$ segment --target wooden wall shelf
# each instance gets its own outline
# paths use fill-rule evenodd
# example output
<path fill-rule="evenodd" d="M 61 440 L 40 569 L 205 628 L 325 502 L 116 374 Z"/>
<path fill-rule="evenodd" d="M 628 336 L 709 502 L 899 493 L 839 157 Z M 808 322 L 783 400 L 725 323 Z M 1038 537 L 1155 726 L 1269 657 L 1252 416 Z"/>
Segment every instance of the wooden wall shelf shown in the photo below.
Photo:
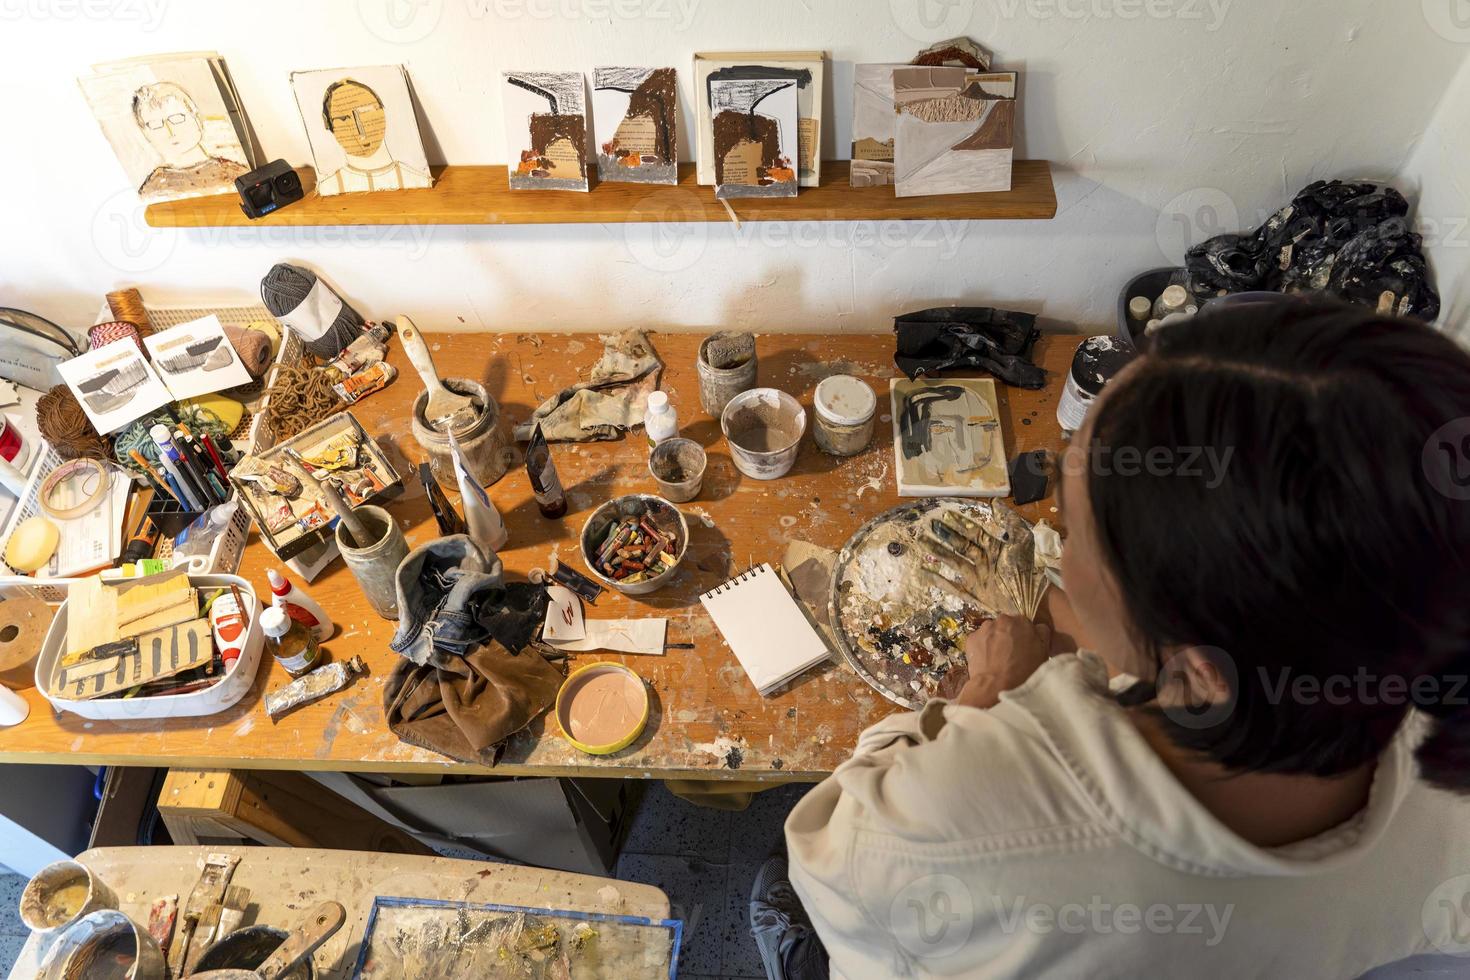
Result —
<path fill-rule="evenodd" d="M 309 189 L 306 199 L 256 221 L 246 219 L 235 195 L 221 195 L 149 205 L 145 217 L 152 227 L 206 227 L 239 226 L 560 224 L 655 222 L 722 222 L 730 219 L 710 188 L 696 185 L 693 163 L 680 164 L 678 186 L 603 182 L 588 192 L 510 191 L 504 166 L 451 166 L 436 169 L 437 181 L 432 189 L 318 197 Z M 1048 161 L 1016 160 L 1011 191 L 896 199 L 891 187 L 851 188 L 848 161 L 823 161 L 821 187 L 803 189 L 795 199 L 744 199 L 730 202 L 741 220 L 831 221 L 1049 219 L 1056 214 L 1056 199 Z M 315 175 L 303 167 L 303 184 L 312 189 Z"/>

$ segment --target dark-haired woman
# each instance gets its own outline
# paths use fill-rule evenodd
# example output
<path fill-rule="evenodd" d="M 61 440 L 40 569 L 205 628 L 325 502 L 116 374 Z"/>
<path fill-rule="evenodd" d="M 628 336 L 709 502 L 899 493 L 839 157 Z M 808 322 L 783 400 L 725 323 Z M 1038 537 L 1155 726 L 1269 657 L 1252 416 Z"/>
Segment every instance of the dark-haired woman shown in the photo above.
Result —
<path fill-rule="evenodd" d="M 1430 328 L 1355 308 L 1300 303 L 1213 313 L 1160 332 L 1158 344 L 1114 380 L 1065 455 L 1060 493 L 1068 534 L 1056 630 L 1002 618 L 970 638 L 970 682 L 958 699 L 887 719 L 863 733 L 853 758 L 795 807 L 786 824 L 791 879 L 838 976 L 1176 977 L 1348 977 L 1419 952 L 1470 952 L 1470 801 L 1456 795 L 1470 784 L 1470 355 Z M 1065 632 L 1086 652 L 1052 655 Z"/>

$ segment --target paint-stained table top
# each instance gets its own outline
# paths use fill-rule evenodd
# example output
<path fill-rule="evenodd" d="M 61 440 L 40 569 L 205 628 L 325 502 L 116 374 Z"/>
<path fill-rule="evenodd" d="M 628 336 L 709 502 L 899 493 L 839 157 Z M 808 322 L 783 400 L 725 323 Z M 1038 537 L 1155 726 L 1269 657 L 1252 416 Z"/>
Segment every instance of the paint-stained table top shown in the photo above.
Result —
<path fill-rule="evenodd" d="M 681 433 L 707 446 L 710 457 L 702 494 L 682 507 L 692 530 L 687 559 L 671 584 L 651 596 L 632 599 L 608 592 L 588 613 L 596 618 L 668 617 L 668 642 L 696 644 L 658 656 L 574 653 L 571 665 L 606 659 L 624 661 L 650 682 L 653 709 L 646 732 L 631 748 L 606 758 L 585 756 L 561 739 L 554 720 L 544 717 L 511 741 L 498 768 L 484 771 L 399 742 L 383 723 L 382 686 L 397 656 L 387 645 L 395 624 L 376 617 L 341 561 L 333 564 L 309 588 L 340 626 L 327 648 L 336 659 L 359 654 L 371 672 L 349 689 L 271 723 L 261 698 L 287 681 L 283 670 L 264 657 L 254 686 L 236 706 L 208 718 L 96 723 L 54 711 L 34 688 L 22 692 L 33 711 L 22 725 L 0 730 L 0 762 L 15 762 L 429 773 L 493 771 L 497 774 L 793 780 L 819 779 L 846 758 L 862 730 L 896 708 L 836 661 L 812 669 L 769 698 L 756 693 L 696 597 L 752 564 L 780 561 L 787 541 L 795 537 L 836 550 L 867 519 L 897 504 L 886 390 L 894 369 L 892 335 L 763 335 L 758 340 L 760 384 L 788 389 L 810 409 L 812 389 L 828 373 L 853 373 L 868 379 L 880 393 L 880 417 L 871 446 L 860 456 L 840 460 L 820 453 L 807 435 L 793 473 L 772 483 L 754 481 L 736 472 L 716 421 L 699 410 L 695 364 L 698 334 L 656 334 L 651 337 L 666 366 L 663 383 L 680 415 Z M 489 490 L 511 533 L 503 559 L 509 576 L 521 576 L 556 555 L 580 568 L 576 537 L 589 513 L 612 495 L 656 491 L 646 466 L 647 446 L 640 430 L 624 440 L 552 447 L 571 505 L 565 519 L 545 521 L 535 506 L 524 469 L 515 468 Z M 596 335 L 456 333 L 428 337 L 442 375 L 480 377 L 513 422 L 523 421 L 541 400 L 586 375 L 602 349 Z M 1063 445 L 1054 407 L 1078 337 L 1043 337 L 1035 356 L 1050 372 L 1049 386 L 1035 392 L 998 385 L 1006 453 Z M 353 409 L 366 428 L 415 464 L 425 457 L 410 433 L 409 406 L 422 387 L 395 340 L 390 357 L 399 380 Z M 414 478 L 403 497 L 389 505 L 413 545 L 439 535 L 421 488 Z M 266 593 L 265 570 L 276 562 L 253 532 L 239 572 Z M 1057 518 L 1050 498 L 1018 509 L 1029 519 Z"/>
<path fill-rule="evenodd" d="M 670 917 L 667 895 L 654 886 L 553 870 L 439 857 L 302 848 L 236 847 L 212 845 L 207 847 L 107 847 L 88 850 L 76 857 L 118 894 L 120 910 L 137 922 L 147 924 L 151 903 L 161 896 L 175 895 L 184 906 L 207 855 L 223 853 L 240 859 L 230 883 L 251 890 L 247 923 L 293 930 L 304 923 L 309 910 L 325 900 L 343 904 L 347 921 L 311 957 L 320 980 L 345 980 L 352 975 L 376 896 L 555 909 L 600 915 L 639 917 L 657 922 Z M 31 934 L 9 976 L 13 980 L 35 977 L 55 937 Z"/>

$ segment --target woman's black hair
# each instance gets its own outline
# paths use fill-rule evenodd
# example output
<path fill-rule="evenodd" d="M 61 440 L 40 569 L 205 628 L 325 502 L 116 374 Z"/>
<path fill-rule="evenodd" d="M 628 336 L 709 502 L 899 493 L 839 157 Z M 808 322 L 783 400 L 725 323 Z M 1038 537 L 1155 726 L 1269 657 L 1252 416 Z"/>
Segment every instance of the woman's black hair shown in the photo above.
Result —
<path fill-rule="evenodd" d="M 1156 659 L 1176 647 L 1213 648 L 1233 691 L 1232 703 L 1210 717 L 1151 707 L 1175 743 L 1234 770 L 1331 776 L 1352 770 L 1382 753 L 1414 706 L 1434 721 L 1416 752 L 1423 777 L 1444 788 L 1470 790 L 1470 353 L 1425 324 L 1320 300 L 1295 300 L 1212 310 L 1158 332 L 1145 355 L 1105 393 L 1090 418 L 1088 496 L 1105 562 L 1118 586 L 1134 633 Z"/>

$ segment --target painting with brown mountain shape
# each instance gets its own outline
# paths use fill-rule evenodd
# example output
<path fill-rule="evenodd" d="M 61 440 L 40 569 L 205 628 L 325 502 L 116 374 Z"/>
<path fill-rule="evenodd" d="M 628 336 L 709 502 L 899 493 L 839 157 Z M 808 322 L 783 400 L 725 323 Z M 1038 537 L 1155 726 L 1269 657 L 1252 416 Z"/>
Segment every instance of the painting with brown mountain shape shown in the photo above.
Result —
<path fill-rule="evenodd" d="M 789 78 L 709 78 L 712 118 L 716 197 L 723 198 L 762 197 L 785 197 L 797 195 L 797 84 Z"/>
<path fill-rule="evenodd" d="M 599 177 L 604 180 L 665 184 L 677 184 L 676 74 L 673 68 L 597 67 L 593 74 L 593 121 Z"/>
<path fill-rule="evenodd" d="M 581 72 L 505 72 L 504 77 L 505 119 L 509 182 L 511 189 L 547 189 L 588 191 L 585 81 Z"/>

